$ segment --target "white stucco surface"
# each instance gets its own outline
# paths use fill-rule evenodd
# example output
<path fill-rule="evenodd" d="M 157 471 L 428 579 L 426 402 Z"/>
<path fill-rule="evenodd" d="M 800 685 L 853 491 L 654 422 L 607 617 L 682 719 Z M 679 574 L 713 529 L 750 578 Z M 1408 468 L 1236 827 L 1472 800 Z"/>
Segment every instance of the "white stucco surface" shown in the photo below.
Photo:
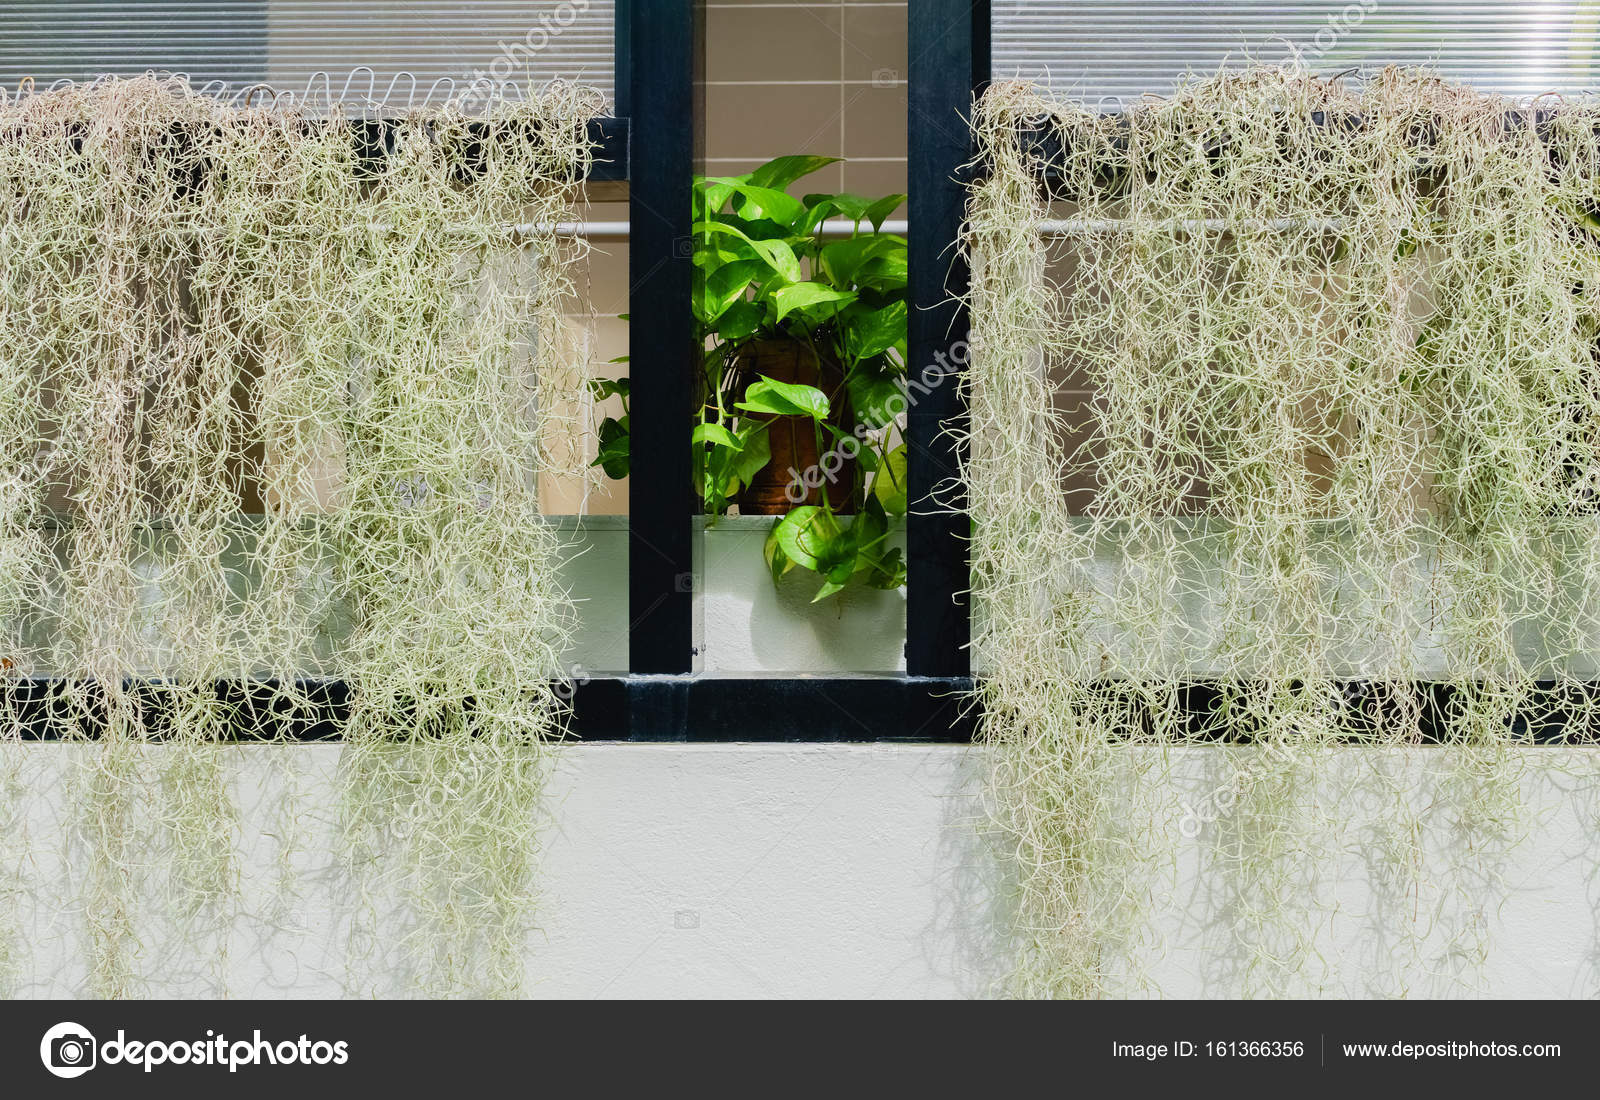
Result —
<path fill-rule="evenodd" d="M 964 902 L 984 867 L 962 816 L 969 812 L 970 751 L 951 746 L 721 746 L 612 744 L 565 748 L 550 784 L 538 928 L 527 949 L 529 992 L 538 997 L 645 996 L 964 996 L 982 990 L 996 955 L 982 944 L 991 929 L 984 905 Z M 327 854 L 335 848 L 337 746 L 253 747 L 227 749 L 242 815 L 243 901 L 222 966 L 195 938 L 150 921 L 152 951 L 141 963 L 154 995 L 307 996 L 404 993 L 346 974 L 346 938 L 352 900 Z M 29 841 L 22 859 L 23 996 L 72 996 L 84 979 L 84 921 L 74 896 L 79 872 L 63 856 L 60 839 L 70 831 L 65 798 L 77 746 L 24 747 Z M 285 773 L 296 774 L 298 873 L 283 891 L 276 870 Z"/>
<path fill-rule="evenodd" d="M 819 604 L 810 603 L 821 583 L 816 576 L 797 569 L 775 586 L 762 555 L 764 543 L 775 516 L 720 517 L 709 527 L 702 518 L 695 521 L 694 601 L 696 670 L 719 674 L 863 672 L 904 671 L 905 593 L 853 587 Z M 581 622 L 568 663 L 590 673 L 617 673 L 627 667 L 627 517 L 601 516 L 559 520 L 568 549 L 562 579 L 579 602 Z M 896 524 L 890 545 L 904 546 L 903 524 Z"/>
<path fill-rule="evenodd" d="M 550 997 L 967 997 L 988 994 L 1006 967 L 1002 875 L 973 830 L 982 750 L 921 745 L 601 745 L 563 748 L 548 793 L 539 924 L 525 954 L 530 993 Z M 138 962 L 151 994 L 249 997 L 403 995 L 409 990 L 350 973 L 347 939 L 353 899 L 334 867 L 337 746 L 225 748 L 242 819 L 243 891 L 222 956 L 206 936 L 147 921 L 150 949 Z M 1480 911 L 1493 948 L 1488 962 L 1456 977 L 1404 991 L 1415 997 L 1474 990 L 1496 996 L 1582 996 L 1600 989 L 1596 910 L 1600 895 L 1600 813 L 1593 755 L 1569 754 L 1528 782 L 1524 841 L 1470 906 Z M 81 865 L 60 842 L 70 831 L 66 792 L 76 746 L 38 745 L 15 749 L 26 796 L 8 832 L 7 872 L 15 872 L 22 937 L 20 996 L 71 996 L 82 988 L 85 921 L 76 901 Z M 1173 821 L 1176 871 L 1153 895 L 1151 982 L 1165 995 L 1225 994 L 1234 969 L 1224 886 L 1199 868 L 1209 830 L 1188 839 Z M 1340 912 L 1324 939 L 1332 971 L 1322 992 L 1360 995 L 1384 989 L 1411 912 L 1375 905 L 1358 874 L 1340 888 Z M 1216 785 L 1218 758 L 1202 749 L 1177 765 L 1175 796 L 1194 804 Z M 295 805 L 289 879 L 277 873 L 285 804 Z M 1362 832 L 1357 830 L 1330 876 L 1360 870 Z"/>

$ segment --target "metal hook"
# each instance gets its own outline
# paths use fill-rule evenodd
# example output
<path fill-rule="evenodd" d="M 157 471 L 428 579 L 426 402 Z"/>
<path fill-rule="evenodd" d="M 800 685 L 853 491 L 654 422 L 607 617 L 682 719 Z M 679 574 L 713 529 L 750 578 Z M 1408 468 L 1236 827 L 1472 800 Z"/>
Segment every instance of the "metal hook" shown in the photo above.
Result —
<path fill-rule="evenodd" d="M 519 86 L 512 82 L 501 82 L 492 80 L 486 77 L 479 77 L 468 86 L 457 99 L 455 105 L 463 110 L 467 110 L 480 107 L 487 114 L 498 104 L 502 104 L 514 98 L 512 93 L 520 94 Z"/>
<path fill-rule="evenodd" d="M 442 76 L 435 80 L 429 89 L 421 105 L 425 110 L 430 104 L 435 91 L 439 89 L 441 84 L 448 84 L 448 89 L 444 94 L 444 101 L 448 102 L 454 95 L 457 82 L 455 78 L 450 76 Z"/>
<path fill-rule="evenodd" d="M 494 81 L 485 76 L 479 76 L 470 83 L 462 94 L 463 99 L 481 100 L 491 104 L 497 91 L 497 87 Z"/>
<path fill-rule="evenodd" d="M 1548 98 L 1556 101 L 1558 107 L 1566 105 L 1567 97 L 1564 93 L 1553 91 L 1548 91 L 1529 97 L 1525 110 L 1530 113 L 1537 113 L 1540 101 Z"/>
<path fill-rule="evenodd" d="M 364 115 L 373 103 L 372 94 L 375 89 L 375 73 L 371 66 L 361 65 L 352 69 L 348 75 L 340 94 L 339 105 L 344 106 L 349 95 L 352 83 L 358 74 L 364 71 L 367 75 L 368 80 L 367 91 L 362 97 L 362 111 Z"/>
<path fill-rule="evenodd" d="M 316 103 L 314 87 L 318 77 L 322 78 L 325 99 L 330 107 L 332 103 L 331 80 L 328 73 L 322 69 L 312 73 L 307 79 L 301 103 L 308 109 L 314 108 Z"/>
<path fill-rule="evenodd" d="M 389 109 L 394 101 L 395 88 L 402 76 L 409 80 L 410 86 L 406 101 L 406 106 L 408 113 L 412 108 L 412 102 L 417 86 L 416 76 L 408 70 L 401 70 L 394 75 L 385 90 L 381 106 L 385 109 Z"/>
<path fill-rule="evenodd" d="M 257 83 L 242 90 L 240 94 L 241 98 L 239 105 L 245 109 L 251 109 L 255 97 L 259 92 L 276 97 L 276 90 L 266 83 Z"/>

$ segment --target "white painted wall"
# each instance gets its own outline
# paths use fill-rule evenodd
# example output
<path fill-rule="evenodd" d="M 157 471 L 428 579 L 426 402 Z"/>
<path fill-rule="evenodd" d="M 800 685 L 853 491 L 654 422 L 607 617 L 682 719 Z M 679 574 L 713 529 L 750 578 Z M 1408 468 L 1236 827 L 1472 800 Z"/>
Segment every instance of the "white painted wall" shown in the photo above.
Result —
<path fill-rule="evenodd" d="M 539 930 L 527 948 L 529 989 L 537 997 L 965 996 L 986 988 L 996 958 L 986 906 L 968 900 L 985 865 L 961 819 L 969 810 L 970 752 L 958 747 L 607 745 L 565 748 L 549 790 Z M 244 898 L 219 983 L 211 959 L 180 948 L 195 938 L 158 932 L 143 966 L 155 996 L 311 997 L 400 991 L 351 985 L 344 969 L 351 901 L 327 855 L 335 847 L 337 746 L 227 748 L 243 815 Z M 71 997 L 83 981 L 83 920 L 75 901 L 74 867 L 62 860 L 59 839 L 67 829 L 66 790 L 77 746 L 24 747 L 31 850 L 24 860 L 24 997 Z M 275 887 L 284 768 L 298 770 L 302 862 L 290 896 Z"/>
<path fill-rule="evenodd" d="M 811 604 L 821 579 L 798 568 L 775 586 L 764 562 L 763 545 L 776 516 L 720 517 L 712 526 L 695 521 L 695 604 L 696 670 L 724 674 L 773 673 L 885 672 L 904 671 L 905 593 L 852 587 L 819 604 Z M 592 673 L 615 673 L 627 668 L 627 516 L 598 516 L 559 520 L 569 549 L 563 580 L 580 603 L 581 631 L 568 660 Z M 890 544 L 904 548 L 904 524 L 899 522 L 892 533 Z"/>
<path fill-rule="evenodd" d="M 527 946 L 527 974 L 533 995 L 555 997 L 966 997 L 987 994 L 1008 965 L 997 867 L 973 829 L 983 750 L 950 746 L 598 745 L 562 749 L 549 791 L 539 933 Z M 345 938 L 352 903 L 326 856 L 334 844 L 336 746 L 225 748 L 243 814 L 244 896 L 220 972 L 192 934 L 156 935 L 142 966 L 156 995 L 315 996 L 406 992 L 353 984 L 346 973 Z M 1494 996 L 1592 996 L 1600 987 L 1596 906 L 1600 896 L 1600 803 L 1594 755 L 1540 749 L 1545 769 L 1528 781 L 1527 838 L 1503 870 L 1504 884 L 1478 896 L 1495 949 L 1488 964 L 1460 978 Z M 73 746 L 20 747 L 28 843 L 8 853 L 7 868 L 22 871 L 23 979 L 18 994 L 36 997 L 73 995 L 83 979 L 83 915 L 76 910 L 73 864 L 60 859 Z M 1186 839 L 1172 821 L 1178 868 L 1156 892 L 1152 928 L 1165 943 L 1153 957 L 1150 979 L 1170 996 L 1227 993 L 1231 956 L 1217 883 L 1198 869 L 1207 834 Z M 1407 916 L 1374 911 L 1360 875 L 1362 831 L 1354 827 L 1328 875 L 1345 875 L 1340 914 L 1324 939 L 1332 969 L 1322 991 L 1363 996 L 1392 964 L 1382 942 Z M 287 895 L 273 886 L 284 769 L 294 772 L 300 813 L 298 872 Z M 1214 750 L 1191 750 L 1174 772 L 1174 796 L 1196 803 L 1218 782 Z M 1413 996 L 1462 992 L 1464 986 L 1445 980 L 1407 990 Z"/>

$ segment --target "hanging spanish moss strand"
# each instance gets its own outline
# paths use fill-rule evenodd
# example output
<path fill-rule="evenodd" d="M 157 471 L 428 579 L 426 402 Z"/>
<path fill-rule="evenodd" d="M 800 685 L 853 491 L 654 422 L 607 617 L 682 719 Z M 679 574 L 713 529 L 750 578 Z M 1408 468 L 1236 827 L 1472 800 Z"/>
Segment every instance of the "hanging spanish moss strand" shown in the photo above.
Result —
<path fill-rule="evenodd" d="M 1533 112 L 1421 71 L 1389 69 L 1357 87 L 1287 69 L 1258 69 L 1192 81 L 1123 115 L 1105 117 L 1015 83 L 993 86 L 975 109 L 981 172 L 970 199 L 972 347 L 970 492 L 981 692 L 996 832 L 1017 878 L 1018 994 L 1086 997 L 1160 988 L 1153 975 L 1174 910 L 1197 905 L 1210 915 L 1204 979 L 1213 994 L 1430 994 L 1478 991 L 1507 861 L 1527 830 L 1522 794 L 1531 736 L 1560 728 L 1576 743 L 1593 740 L 1600 563 L 1596 473 L 1600 470 L 1600 107 L 1547 97 Z M 1354 866 L 1371 907 L 1355 913 L 1336 894 Z M 1065 238 L 1037 232 L 1045 217 L 1068 220 Z M 1594 757 L 1545 749 L 1552 768 Z M 1206 813 L 1196 814 L 1195 769 L 1204 770 Z M 1179 869 L 1199 885 L 1178 897 Z"/>
<path fill-rule="evenodd" d="M 228 783 L 229 740 L 242 727 L 269 738 L 288 735 L 281 717 L 313 708 L 317 679 L 344 680 L 352 695 L 342 763 L 347 862 L 399 993 L 517 993 L 532 882 L 534 807 L 561 709 L 552 692 L 573 616 L 555 576 L 556 537 L 538 513 L 538 477 L 570 464 L 572 424 L 551 413 L 580 403 L 582 367 L 565 361 L 557 316 L 575 243 L 513 236 L 509 225 L 566 218 L 591 154 L 586 124 L 603 106 L 598 94 L 563 85 L 474 116 L 449 103 L 379 123 L 215 100 L 176 78 L 147 76 L 0 99 L 0 620 L 7 743 L 37 732 L 82 743 L 67 856 L 85 919 L 85 993 L 138 996 L 173 950 L 147 942 L 152 927 L 177 928 L 181 964 L 221 973 L 238 894 L 240 836 Z M 370 993 L 377 959 L 356 958 L 350 981 Z M 252 685 L 253 702 L 217 688 L 222 683 Z"/>

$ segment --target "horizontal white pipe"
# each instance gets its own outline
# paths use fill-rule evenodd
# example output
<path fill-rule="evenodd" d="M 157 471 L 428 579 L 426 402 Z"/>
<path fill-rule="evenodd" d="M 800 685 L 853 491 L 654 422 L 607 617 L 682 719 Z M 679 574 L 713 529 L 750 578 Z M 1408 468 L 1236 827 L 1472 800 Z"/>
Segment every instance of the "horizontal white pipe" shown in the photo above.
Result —
<path fill-rule="evenodd" d="M 1266 229 L 1285 231 L 1306 229 L 1321 232 L 1337 232 L 1343 227 L 1339 219 L 1308 220 L 1303 218 L 1245 219 L 1176 219 L 1144 223 L 1148 227 L 1171 232 L 1220 232 L 1232 229 Z M 1074 237 L 1106 234 L 1125 231 L 1136 223 L 1125 219 L 1074 219 L 1046 219 L 1038 222 L 1038 232 L 1045 237 Z M 558 222 L 553 228 L 557 236 L 580 236 L 592 239 L 627 239 L 631 224 L 627 221 Z M 827 237 L 846 237 L 854 232 L 854 223 L 846 220 L 834 220 L 822 224 L 821 235 Z M 881 231 L 904 236 L 908 230 L 908 222 L 903 219 L 882 222 Z M 536 235 L 550 230 L 535 223 L 526 223 L 513 228 L 518 235 Z"/>
<path fill-rule="evenodd" d="M 1175 219 L 1142 223 L 1147 227 L 1170 232 L 1219 232 L 1233 229 L 1310 230 L 1318 232 L 1339 232 L 1344 224 L 1338 219 L 1275 218 L 1269 219 Z M 505 228 L 515 236 L 526 237 L 548 235 L 616 240 L 629 238 L 631 226 L 627 220 L 587 220 L 514 224 Z M 1134 226 L 1136 222 L 1125 219 L 1074 219 L 1044 219 L 1037 223 L 1037 231 L 1044 237 L 1067 238 L 1122 232 Z M 856 231 L 856 224 L 847 220 L 838 219 L 823 222 L 819 235 L 826 237 L 848 237 Z M 888 220 L 881 223 L 881 232 L 905 236 L 908 230 L 907 220 Z M 379 223 L 350 226 L 352 231 L 364 228 L 386 232 L 392 227 Z"/>
<path fill-rule="evenodd" d="M 535 236 L 552 232 L 558 236 L 585 237 L 591 239 L 626 239 L 630 233 L 630 221 L 570 221 L 556 223 L 552 226 L 548 223 L 523 223 L 513 227 L 513 232 L 520 236 Z M 855 231 L 855 223 L 845 220 L 833 220 L 822 223 L 820 235 L 826 237 L 848 237 Z M 882 222 L 881 232 L 903 235 L 907 232 L 907 222 L 902 219 Z"/>
<path fill-rule="evenodd" d="M 1233 229 L 1306 230 L 1318 232 L 1339 232 L 1343 222 L 1336 219 L 1277 218 L 1271 219 L 1212 219 L 1168 219 L 1142 223 L 1145 228 L 1171 232 L 1220 232 Z M 1042 236 L 1068 238 L 1114 233 L 1124 231 L 1140 223 L 1126 219 L 1075 219 L 1045 219 L 1038 223 L 1038 231 Z"/>
<path fill-rule="evenodd" d="M 625 220 L 602 221 L 589 220 L 585 221 L 541 222 L 529 222 L 503 226 L 504 230 L 517 237 L 528 237 L 549 235 L 595 239 L 628 239 L 631 227 L 630 222 Z M 822 223 L 820 235 L 826 237 L 849 237 L 855 232 L 855 224 L 846 220 L 833 220 Z M 376 232 L 387 232 L 395 228 L 387 223 L 355 223 L 342 227 L 348 232 L 358 232 L 364 229 Z M 908 224 L 903 220 L 882 222 L 881 232 L 904 235 Z M 0 223 L 0 234 L 9 235 L 10 227 Z M 198 232 L 197 227 L 186 227 L 178 232 Z M 869 228 L 871 223 L 862 223 Z"/>
<path fill-rule="evenodd" d="M 553 228 L 554 235 L 612 239 L 627 238 L 630 232 L 630 223 L 626 221 L 581 221 L 557 223 Z M 515 232 L 519 235 L 536 235 L 539 231 L 541 226 L 526 223 L 515 227 Z"/>

